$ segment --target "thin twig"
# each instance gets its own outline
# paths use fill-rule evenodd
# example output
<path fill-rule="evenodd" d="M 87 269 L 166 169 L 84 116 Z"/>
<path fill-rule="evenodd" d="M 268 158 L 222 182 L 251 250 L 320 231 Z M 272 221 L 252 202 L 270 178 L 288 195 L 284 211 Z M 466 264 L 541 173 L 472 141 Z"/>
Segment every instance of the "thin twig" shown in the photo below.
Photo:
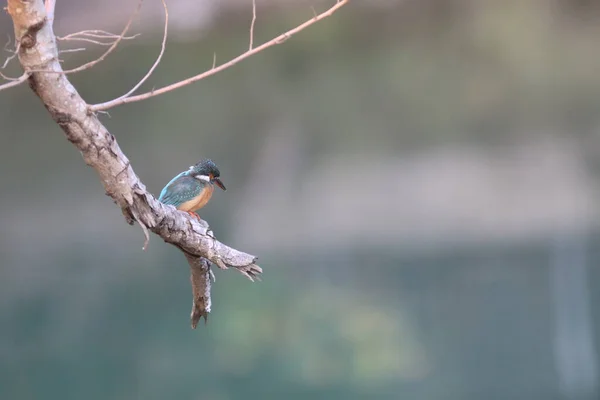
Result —
<path fill-rule="evenodd" d="M 84 48 L 76 48 L 72 49 L 69 49 L 59 50 L 58 54 L 67 53 L 71 53 L 76 52 L 85 51 L 88 49 Z"/>
<path fill-rule="evenodd" d="M 343 6 L 347 4 L 349 0 L 338 0 L 335 5 L 330 8 L 326 11 L 294 28 L 263 44 L 250 50 L 227 62 L 202 73 L 189 78 L 146 93 L 125 98 L 119 98 L 103 103 L 92 105 L 87 109 L 93 112 L 109 109 L 123 104 L 140 101 L 172 91 L 206 78 L 231 67 L 239 62 L 275 45 L 282 43 L 297 33 L 325 18 L 330 16 Z"/>
<path fill-rule="evenodd" d="M 26 72 L 18 78 L 14 79 L 9 82 L 2 85 L 0 85 L 0 91 L 16 86 L 26 81 L 30 74 L 31 73 Z M 12 78 L 7 78 L 10 79 Z"/>
<path fill-rule="evenodd" d="M 164 31 L 163 36 L 160 53 L 152 66 L 145 76 L 130 90 L 125 94 L 116 99 L 116 100 L 127 98 L 139 88 L 152 74 L 156 68 L 159 64 L 162 58 L 165 51 L 168 34 L 168 23 L 169 17 L 167 4 L 166 4 L 165 0 L 161 0 L 163 5 L 165 14 Z"/>
<path fill-rule="evenodd" d="M 78 32 L 72 33 L 62 37 L 55 37 L 60 41 L 79 41 L 86 42 L 103 46 L 111 46 L 115 41 L 111 39 L 118 39 L 120 35 L 112 34 L 112 33 L 100 30 L 86 30 Z M 129 36 L 123 36 L 121 40 L 129 40 L 134 39 L 141 34 L 136 34 Z M 108 39 L 112 41 L 106 42 L 95 39 Z"/>
<path fill-rule="evenodd" d="M 96 31 L 82 31 L 74 33 L 61 37 L 55 37 L 60 41 L 82 41 L 104 46 L 111 46 L 114 42 L 114 40 L 107 42 L 105 42 L 95 39 L 118 39 L 119 36 L 108 32 L 100 31 L 103 34 L 90 33 Z M 134 39 L 141 34 L 136 34 L 131 36 L 123 36 L 120 40 L 129 40 Z"/>
<path fill-rule="evenodd" d="M 18 42 L 16 47 L 12 55 L 8 57 L 7 58 L 1 68 L 1 69 L 5 69 L 11 60 L 15 58 L 17 55 L 20 49 L 21 44 Z"/>
<path fill-rule="evenodd" d="M 101 42 L 97 40 L 87 38 L 83 38 L 71 37 L 73 38 L 61 39 L 57 38 L 58 40 L 65 41 L 77 41 L 86 42 L 103 46 L 110 46 L 114 43 L 112 42 Z"/>
<path fill-rule="evenodd" d="M 7 35 L 7 41 L 5 45 L 4 46 L 4 50 L 8 50 L 9 45 L 10 45 L 12 40 L 11 39 L 10 35 L 8 33 Z"/>
<path fill-rule="evenodd" d="M 315 9 L 314 6 L 310 5 L 312 6 L 310 7 L 313 12 L 314 17 L 316 18 L 318 15 L 318 14 Z"/>
<path fill-rule="evenodd" d="M 134 12 L 131 16 L 126 25 L 121 33 L 111 46 L 98 58 L 85 64 L 73 69 L 61 71 L 47 70 L 32 70 L 29 72 L 39 72 L 50 73 L 67 74 L 79 72 L 90 68 L 102 61 L 117 47 L 120 42 L 124 38 L 136 15 L 138 14 L 144 0 L 139 0 L 136 8 Z"/>
<path fill-rule="evenodd" d="M 1 72 L 0 73 L 0 78 L 5 79 L 3 80 L 14 81 L 20 79 L 20 77 L 14 78 L 10 77 L 6 75 Z"/>
<path fill-rule="evenodd" d="M 63 41 L 77 41 L 86 42 L 103 46 L 110 46 L 114 43 L 112 42 L 102 42 L 97 40 L 86 38 L 80 37 L 82 38 L 75 37 L 71 37 L 69 38 L 57 38 L 58 40 Z"/>
<path fill-rule="evenodd" d="M 254 29 L 256 18 L 256 0 L 252 0 L 252 9 L 253 15 L 251 23 L 250 32 L 249 37 L 250 35 L 249 42 L 249 51 L 252 50 L 253 46 L 254 36 Z"/>
<path fill-rule="evenodd" d="M 109 32 L 101 30 L 84 30 L 78 32 L 72 33 L 62 37 L 57 37 L 57 39 L 62 40 L 67 40 L 74 37 L 81 36 L 86 36 L 95 38 L 106 39 L 115 39 L 119 38 L 119 35 Z M 123 36 L 122 38 L 123 40 L 134 39 L 141 34 L 136 34 L 131 36 Z"/>

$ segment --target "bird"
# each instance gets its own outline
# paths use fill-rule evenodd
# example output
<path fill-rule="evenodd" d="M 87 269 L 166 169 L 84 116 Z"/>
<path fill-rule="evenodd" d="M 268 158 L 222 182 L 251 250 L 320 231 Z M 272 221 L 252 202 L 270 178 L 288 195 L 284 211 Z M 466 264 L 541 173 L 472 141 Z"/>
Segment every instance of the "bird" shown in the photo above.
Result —
<path fill-rule="evenodd" d="M 189 169 L 177 175 L 162 189 L 158 200 L 164 204 L 169 205 L 173 205 L 177 209 L 185 212 L 198 219 L 200 218 L 196 211 L 205 206 L 211 198 L 213 193 L 215 184 L 225 192 L 226 188 L 220 179 L 220 171 L 214 162 L 209 159 L 204 159 L 189 167 Z"/>

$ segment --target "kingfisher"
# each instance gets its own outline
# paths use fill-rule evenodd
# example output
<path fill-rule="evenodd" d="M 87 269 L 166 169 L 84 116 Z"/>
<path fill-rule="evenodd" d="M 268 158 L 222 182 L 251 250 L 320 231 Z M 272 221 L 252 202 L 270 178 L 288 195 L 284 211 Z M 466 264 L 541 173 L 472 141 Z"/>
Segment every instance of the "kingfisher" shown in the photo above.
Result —
<path fill-rule="evenodd" d="M 158 200 L 165 204 L 174 206 L 179 210 L 183 211 L 199 219 L 199 215 L 195 212 L 206 205 L 212 196 L 215 184 L 225 192 L 226 188 L 220 179 L 220 172 L 215 163 L 209 159 L 204 159 L 194 165 L 190 166 L 188 170 L 182 172 L 173 178 L 162 190 Z"/>

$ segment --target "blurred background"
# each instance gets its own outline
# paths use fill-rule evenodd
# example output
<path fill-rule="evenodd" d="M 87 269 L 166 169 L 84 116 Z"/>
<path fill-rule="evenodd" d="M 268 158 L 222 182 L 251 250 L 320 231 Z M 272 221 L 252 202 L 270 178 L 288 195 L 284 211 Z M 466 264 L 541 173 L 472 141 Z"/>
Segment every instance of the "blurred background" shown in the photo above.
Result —
<path fill-rule="evenodd" d="M 0 399 L 424 399 L 464 400 L 599 399 L 598 379 L 600 220 L 598 209 L 600 165 L 600 2 L 589 0 L 356 0 L 338 13 L 285 42 L 211 78 L 166 95 L 116 108 L 102 117 L 150 191 L 157 195 L 170 178 L 205 156 L 218 163 L 228 192 L 217 192 L 202 214 L 221 241 L 260 257 L 264 282 L 252 284 L 235 271 L 216 271 L 213 312 L 207 326 L 189 329 L 191 298 L 188 266 L 182 254 L 153 235 L 145 253 L 140 228 L 127 225 L 96 177 L 25 84 L 0 94 Z M 170 1 L 170 38 L 163 62 L 144 88 L 160 87 L 210 68 L 215 53 L 219 64 L 247 50 L 252 1 Z M 132 30 L 142 36 L 128 42 L 95 68 L 70 77 L 88 103 L 102 102 L 127 92 L 146 72 L 160 51 L 162 8 L 160 1 L 147 1 Z M 59 36 L 83 29 L 121 31 L 136 1 L 83 2 L 60 0 L 54 28 Z M 307 19 L 333 2 L 259 0 L 255 43 L 263 42 Z M 87 52 L 61 54 L 68 68 L 97 57 L 103 49 L 88 45 Z M 0 34 L 12 38 L 11 20 L 1 13 Z M 14 60 L 4 72 L 15 77 L 22 73 Z"/>

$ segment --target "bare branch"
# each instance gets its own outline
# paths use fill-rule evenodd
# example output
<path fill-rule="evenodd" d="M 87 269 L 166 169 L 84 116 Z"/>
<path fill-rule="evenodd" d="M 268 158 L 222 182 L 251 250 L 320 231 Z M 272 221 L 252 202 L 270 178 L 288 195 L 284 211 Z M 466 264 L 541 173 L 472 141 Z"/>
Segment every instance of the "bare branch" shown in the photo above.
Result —
<path fill-rule="evenodd" d="M 5 69 L 8 65 L 10 61 L 16 57 L 20 49 L 20 41 L 19 44 L 18 42 L 14 51 L 11 51 L 13 54 L 6 59 L 1 68 L 1 69 Z"/>
<path fill-rule="evenodd" d="M 202 73 L 189 78 L 161 88 L 142 94 L 125 98 L 121 98 L 102 103 L 89 106 L 89 110 L 93 112 L 110 109 L 119 105 L 140 101 L 172 91 L 206 78 L 227 69 L 240 62 L 272 46 L 282 43 L 297 33 L 325 18 L 330 16 L 343 6 L 350 0 L 339 0 L 331 8 L 298 26 L 261 45 L 250 50 L 227 62 Z"/>
<path fill-rule="evenodd" d="M 116 99 L 116 100 L 127 98 L 139 88 L 152 74 L 156 68 L 159 64 L 163 56 L 166 47 L 166 43 L 168 34 L 168 23 L 169 17 L 167 4 L 166 4 L 165 0 L 161 0 L 164 8 L 165 15 L 164 30 L 161 48 L 159 55 L 150 69 L 144 77 L 130 90 L 125 94 Z"/>
<path fill-rule="evenodd" d="M 103 46 L 109 46 L 113 45 L 114 41 L 112 42 L 102 42 L 98 40 L 82 37 L 71 37 L 67 38 L 57 38 L 57 40 L 62 41 L 75 41 L 86 42 Z M 123 38 L 124 41 L 128 38 Z"/>
<path fill-rule="evenodd" d="M 88 49 L 84 48 L 75 48 L 73 49 L 69 49 L 59 50 L 59 54 L 65 53 L 69 53 L 85 51 Z"/>
<path fill-rule="evenodd" d="M 313 8 L 315 7 L 311 5 L 311 7 L 310 7 L 313 12 L 314 18 L 317 18 L 318 17 L 318 13 L 317 13 L 315 8 Z"/>
<path fill-rule="evenodd" d="M 250 28 L 249 51 L 252 50 L 253 46 L 254 36 L 254 29 L 256 18 L 256 0 L 252 0 L 252 9 L 253 15 Z"/>
<path fill-rule="evenodd" d="M 85 162 L 97 172 L 106 192 L 120 208 L 127 222 L 131 224 L 136 222 L 141 226 L 145 236 L 149 231 L 157 234 L 166 242 L 178 247 L 187 257 L 207 265 L 208 261 L 223 267 L 233 267 L 254 280 L 263 270 L 256 265 L 257 257 L 238 251 L 218 241 L 205 221 L 200 221 L 170 206 L 160 203 L 146 188 L 135 173 L 129 161 L 120 148 L 115 138 L 100 121 L 95 114 L 88 113 L 87 105 L 65 75 L 57 58 L 58 52 L 52 26 L 47 22 L 43 0 L 8 0 L 8 10 L 13 20 L 17 40 L 22 42 L 25 37 L 28 51 L 19 51 L 19 60 L 25 71 L 32 71 L 34 66 L 50 72 L 27 72 L 23 80 L 29 77 L 30 87 L 41 100 L 52 117 L 65 133 L 66 137 L 81 153 Z M 204 297 L 203 303 L 195 300 L 194 304 L 198 306 L 197 319 L 209 313 L 210 305 Z M 202 270 L 205 280 L 210 286 L 210 272 L 206 273 Z M 195 317 L 193 311 L 192 324 Z"/>
<path fill-rule="evenodd" d="M 81 41 L 95 44 L 105 46 L 110 46 L 114 44 L 115 39 L 119 39 L 119 35 L 113 34 L 112 33 L 100 30 L 86 30 L 78 32 L 72 33 L 62 37 L 55 37 L 60 41 Z M 138 34 L 128 36 L 123 36 L 120 40 L 129 40 L 134 39 L 140 35 Z M 107 42 L 98 40 L 97 39 L 108 39 L 111 41 Z"/>
<path fill-rule="evenodd" d="M 119 147 L 114 136 L 105 128 L 95 114 L 88 111 L 102 112 L 117 105 L 141 100 L 182 87 L 222 71 L 257 53 L 282 42 L 316 22 L 331 15 L 349 1 L 338 0 L 334 6 L 310 20 L 259 46 L 254 48 L 254 29 L 256 18 L 256 1 L 253 0 L 253 16 L 250 29 L 249 51 L 217 67 L 215 53 L 211 70 L 176 83 L 141 95 L 129 97 L 150 77 L 159 64 L 165 51 L 168 32 L 168 11 L 165 0 L 161 0 L 165 10 L 165 23 L 161 51 L 147 74 L 126 94 L 109 102 L 89 107 L 67 79 L 66 74 L 85 70 L 100 62 L 117 47 L 120 41 L 131 37 L 125 36 L 135 16 L 140 10 L 143 0 L 139 0 L 137 8 L 120 35 L 115 35 L 105 31 L 84 31 L 68 35 L 62 40 L 78 40 L 105 45 L 104 39 L 114 39 L 112 45 L 100 58 L 71 70 L 63 70 L 58 59 L 58 51 L 52 27 L 56 0 L 8 0 L 8 11 L 13 20 L 17 44 L 28 51 L 16 51 L 22 66 L 26 72 L 20 77 L 0 86 L 0 90 L 17 85 L 29 79 L 30 87 L 42 101 L 52 117 L 64 131 L 68 140 L 80 151 L 86 163 L 97 171 L 107 193 L 120 208 L 128 224 L 139 223 L 145 237 L 143 249 L 147 248 L 150 232 L 157 234 L 166 242 L 178 247 L 185 255 L 191 268 L 191 281 L 193 290 L 192 327 L 195 328 L 200 318 L 206 318 L 211 309 L 211 262 L 223 269 L 234 267 L 251 281 L 258 280 L 262 270 L 256 263 L 257 257 L 236 250 L 217 241 L 205 221 L 200 221 L 161 203 L 148 192 L 133 170 L 128 160 Z"/>
<path fill-rule="evenodd" d="M 66 39 L 60 38 L 57 37 L 57 40 L 62 41 L 77 41 L 90 43 L 99 45 L 104 46 L 110 46 L 114 44 L 114 42 L 102 42 L 97 40 L 86 38 L 71 37 Z"/>
<path fill-rule="evenodd" d="M 0 91 L 11 88 L 12 87 L 17 86 L 26 81 L 30 74 L 26 72 L 18 78 L 9 78 L 4 75 L 0 72 L 0 76 L 5 79 L 10 80 L 10 82 L 0 85 Z"/>
<path fill-rule="evenodd" d="M 116 39 L 113 43 L 101 56 L 94 60 L 75 68 L 68 70 L 63 70 L 59 71 L 53 70 L 49 70 L 33 69 L 29 71 L 39 73 L 43 72 L 48 73 L 54 73 L 67 74 L 79 72 L 93 67 L 94 66 L 105 59 L 109 54 L 115 50 L 118 45 L 126 36 L 126 34 L 130 27 L 135 17 L 139 12 L 142 6 L 143 0 L 139 0 L 137 6 L 120 35 Z"/>
<path fill-rule="evenodd" d="M 12 40 L 11 39 L 10 35 L 7 34 L 7 41 L 4 46 L 4 50 L 8 50 L 9 45 L 10 45 Z"/>
<path fill-rule="evenodd" d="M 67 35 L 63 37 L 57 37 L 58 40 L 67 40 L 74 37 L 80 36 L 84 36 L 103 39 L 116 39 L 121 36 L 116 34 L 102 30 L 82 30 L 84 31 L 75 32 Z M 136 34 L 131 36 L 123 36 L 122 38 L 123 40 L 134 39 L 141 34 Z"/>
<path fill-rule="evenodd" d="M 22 77 L 13 78 L 8 76 L 1 72 L 0 73 L 0 78 L 4 78 L 2 79 L 10 81 L 15 81 L 21 78 Z"/>
<path fill-rule="evenodd" d="M 193 299 L 192 308 L 190 319 L 192 329 L 196 329 L 198 322 L 202 317 L 207 322 L 208 315 L 211 310 L 211 276 L 212 272 L 210 268 L 210 263 L 205 259 L 185 254 L 186 257 L 190 266 L 190 280 L 192 288 Z"/>

